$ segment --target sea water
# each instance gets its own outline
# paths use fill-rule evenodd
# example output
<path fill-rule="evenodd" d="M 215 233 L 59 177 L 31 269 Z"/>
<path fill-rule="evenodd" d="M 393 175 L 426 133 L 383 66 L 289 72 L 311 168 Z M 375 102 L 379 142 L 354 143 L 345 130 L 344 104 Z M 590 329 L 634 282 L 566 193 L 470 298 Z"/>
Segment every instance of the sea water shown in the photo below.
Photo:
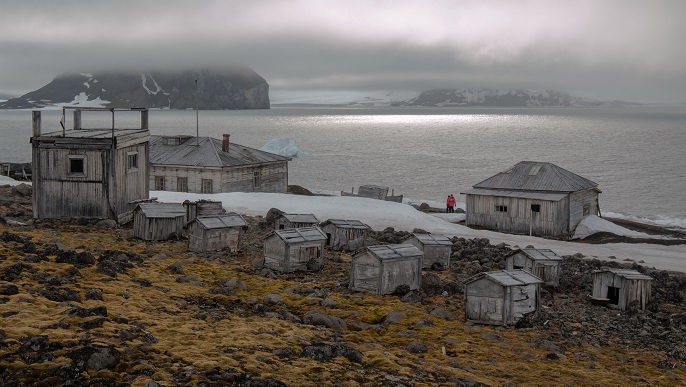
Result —
<path fill-rule="evenodd" d="M 280 137 L 294 141 L 303 155 L 294 158 L 289 167 L 289 183 L 320 191 L 347 191 L 365 184 L 383 185 L 415 201 L 427 200 L 441 203 L 451 193 L 464 202 L 463 192 L 475 184 L 522 161 L 548 161 L 599 184 L 601 212 L 606 215 L 646 218 L 660 224 L 686 228 L 686 107 L 560 108 L 387 108 L 275 108 L 268 110 L 217 111 L 182 111 L 154 110 L 149 113 L 151 134 L 178 134 L 220 137 L 226 133 L 231 134 L 230 141 L 258 149 L 271 140 Z M 31 112 L 0 110 L 0 162 L 30 162 Z M 84 126 L 111 127 L 111 113 L 90 113 L 84 113 Z M 43 132 L 60 130 L 61 110 L 43 111 Z M 115 115 L 116 127 L 136 127 L 139 114 L 126 112 Z M 72 124 L 67 116 L 67 127 Z"/>

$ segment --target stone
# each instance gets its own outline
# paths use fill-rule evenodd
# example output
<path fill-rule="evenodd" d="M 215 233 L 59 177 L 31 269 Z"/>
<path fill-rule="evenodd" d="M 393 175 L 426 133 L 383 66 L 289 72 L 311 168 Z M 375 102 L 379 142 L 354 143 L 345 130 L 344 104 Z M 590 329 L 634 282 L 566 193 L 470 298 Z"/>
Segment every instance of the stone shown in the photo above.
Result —
<path fill-rule="evenodd" d="M 407 351 L 411 352 L 412 353 L 424 353 L 428 351 L 428 347 L 426 344 L 419 342 L 412 342 L 405 347 Z"/>
<path fill-rule="evenodd" d="M 341 319 L 337 317 L 328 315 L 324 313 L 317 311 L 311 311 L 306 313 L 303 317 L 303 323 L 308 325 L 323 326 L 334 329 L 341 330 L 347 330 L 347 326 L 345 322 Z"/>
<path fill-rule="evenodd" d="M 432 310 L 430 314 L 447 320 L 454 321 L 458 319 L 457 315 L 450 311 L 446 309 L 440 308 L 436 308 Z"/>
<path fill-rule="evenodd" d="M 263 302 L 267 305 L 274 305 L 283 304 L 281 297 L 278 293 L 271 293 L 266 295 Z"/>
<path fill-rule="evenodd" d="M 405 313 L 401 312 L 391 311 L 385 318 L 383 321 L 384 324 L 395 324 L 399 323 L 401 319 L 405 318 L 407 316 Z"/>

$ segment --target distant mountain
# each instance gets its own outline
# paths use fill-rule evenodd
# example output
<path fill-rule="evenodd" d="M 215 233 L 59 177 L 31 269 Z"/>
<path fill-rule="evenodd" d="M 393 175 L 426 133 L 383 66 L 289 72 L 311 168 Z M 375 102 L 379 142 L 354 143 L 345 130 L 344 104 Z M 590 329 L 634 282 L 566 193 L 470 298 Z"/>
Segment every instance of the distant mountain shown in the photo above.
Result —
<path fill-rule="evenodd" d="M 223 70 L 205 70 L 176 72 L 158 71 L 134 72 L 115 72 L 68 74 L 58 76 L 53 81 L 39 89 L 18 97 L 0 103 L 0 108 L 11 109 L 23 109 L 56 106 L 88 106 L 120 108 L 138 107 L 180 109 L 196 109 L 196 87 L 195 80 L 197 80 L 197 108 L 204 110 L 270 109 L 269 86 L 265 79 L 251 69 L 245 68 Z"/>
<path fill-rule="evenodd" d="M 549 90 L 541 91 L 535 91 L 516 89 L 437 89 L 423 92 L 418 96 L 409 100 L 392 103 L 392 106 L 420 106 L 443 107 L 463 107 L 474 106 L 497 107 L 603 107 L 637 105 L 641 104 L 621 101 L 602 101 L 574 96 L 566 92 Z"/>

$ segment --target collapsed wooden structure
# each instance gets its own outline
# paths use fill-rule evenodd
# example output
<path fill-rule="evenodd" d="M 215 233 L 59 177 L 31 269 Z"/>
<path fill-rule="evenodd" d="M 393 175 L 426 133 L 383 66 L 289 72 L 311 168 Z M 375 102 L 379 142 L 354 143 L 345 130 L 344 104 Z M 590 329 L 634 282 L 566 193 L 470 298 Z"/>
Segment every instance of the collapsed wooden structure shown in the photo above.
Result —
<path fill-rule="evenodd" d="M 313 227 L 317 226 L 321 222 L 312 214 L 293 214 L 281 213 L 274 221 L 274 225 L 275 229 L 301 228 L 306 227 Z"/>
<path fill-rule="evenodd" d="M 543 281 L 529 272 L 522 270 L 506 271 L 505 270 L 480 273 L 466 280 L 464 293 L 465 299 L 465 319 L 474 323 L 494 325 L 514 325 L 525 315 L 536 312 L 540 306 L 540 285 Z"/>
<path fill-rule="evenodd" d="M 327 237 L 318 227 L 308 227 L 302 228 L 275 230 L 266 236 L 264 240 L 264 266 L 271 269 L 282 272 L 288 272 L 314 270 L 320 270 L 324 263 L 324 250 Z"/>
<path fill-rule="evenodd" d="M 382 295 L 393 293 L 399 286 L 404 285 L 408 286 L 409 290 L 415 290 L 421 288 L 421 273 L 423 253 L 415 246 L 410 244 L 400 244 L 396 245 L 382 245 L 370 246 L 355 252 L 352 257 L 349 288 L 356 291 L 364 291 Z"/>
<path fill-rule="evenodd" d="M 195 219 L 195 218 L 200 217 L 218 215 L 222 215 L 224 212 L 221 201 L 217 201 L 202 199 L 194 202 L 187 200 L 182 203 L 184 207 L 186 212 L 185 221 L 187 225 Z"/>

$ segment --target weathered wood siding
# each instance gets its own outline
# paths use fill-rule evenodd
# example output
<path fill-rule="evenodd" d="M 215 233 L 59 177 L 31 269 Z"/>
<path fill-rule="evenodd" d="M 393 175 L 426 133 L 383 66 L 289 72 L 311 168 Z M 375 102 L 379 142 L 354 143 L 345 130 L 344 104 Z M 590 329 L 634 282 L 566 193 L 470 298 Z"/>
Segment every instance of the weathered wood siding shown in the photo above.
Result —
<path fill-rule="evenodd" d="M 510 325 L 514 324 L 518 321 L 525 315 L 531 313 L 536 312 L 539 304 L 539 294 L 540 284 L 529 284 L 527 285 L 509 287 L 510 293 L 509 295 L 512 307 L 511 310 L 511 314 L 505 316 L 507 317 L 506 323 Z"/>
<path fill-rule="evenodd" d="M 505 325 L 506 318 L 505 315 L 505 307 L 506 295 L 504 287 L 485 278 L 481 278 L 465 285 L 465 317 L 467 321 L 471 321 L 482 324 Z"/>
<path fill-rule="evenodd" d="M 378 290 L 380 287 L 380 278 L 381 262 L 377 259 L 367 252 L 353 256 L 351 267 L 350 289 L 357 291 L 366 291 L 376 293 L 378 294 Z"/>
<path fill-rule="evenodd" d="M 281 217 L 276 220 L 275 225 L 275 229 L 281 229 L 298 228 L 313 227 L 319 224 L 316 222 L 291 222 L 284 217 Z"/>
<path fill-rule="evenodd" d="M 147 199 L 149 197 L 148 174 L 148 142 L 143 143 L 133 144 L 123 148 L 116 149 L 114 161 L 113 175 L 111 178 L 112 183 L 108 187 L 110 191 L 110 197 L 113 198 L 114 206 L 113 210 L 116 214 L 118 222 L 125 223 L 131 220 L 132 216 L 132 212 L 136 205 L 134 201 L 142 199 Z M 132 169 L 127 168 L 128 155 L 132 153 L 138 153 L 138 168 Z"/>
<path fill-rule="evenodd" d="M 345 228 L 338 227 L 333 224 L 328 224 L 321 227 L 322 231 L 327 235 L 328 242 L 327 246 L 334 250 L 354 251 L 364 247 L 367 234 L 367 229 Z"/>
<path fill-rule="evenodd" d="M 420 288 L 421 284 L 421 274 L 422 256 L 403 259 L 384 261 L 380 273 L 381 279 L 378 294 L 383 295 L 393 293 L 398 286 L 403 285 L 408 285 L 411 290 L 416 290 Z"/>
<path fill-rule="evenodd" d="M 179 216 L 172 218 L 148 218 L 140 211 L 133 211 L 133 228 L 134 236 L 141 239 L 150 241 L 167 240 L 170 236 L 175 235 L 180 236 L 183 230 L 184 224 L 184 216 Z"/>
<path fill-rule="evenodd" d="M 193 202 L 187 201 L 183 203 L 183 205 L 186 211 L 185 221 L 187 225 L 198 217 L 213 215 L 221 215 L 224 211 L 223 212 L 222 202 L 218 201 L 204 200 L 199 200 L 201 201 Z"/>
<path fill-rule="evenodd" d="M 555 286 L 559 286 L 559 281 L 561 274 L 561 266 L 559 261 L 546 261 L 548 260 L 537 261 L 520 251 L 511 255 L 506 258 L 506 270 L 514 270 L 519 269 L 527 271 L 542 279 L 547 285 Z"/>
<path fill-rule="evenodd" d="M 422 262 L 422 269 L 430 269 L 434 263 L 440 263 L 444 269 L 449 268 L 450 262 L 450 257 L 452 250 L 451 246 L 435 245 L 424 245 L 423 247 L 417 246 L 424 254 Z"/>
<path fill-rule="evenodd" d="M 583 217 L 589 215 L 598 215 L 598 192 L 594 189 L 587 189 L 587 190 L 575 192 L 570 195 L 569 226 L 569 230 L 574 230 Z"/>
<path fill-rule="evenodd" d="M 222 181 L 222 173 L 220 168 L 204 167 L 168 166 L 152 165 L 150 167 L 149 181 L 150 189 L 155 189 L 155 176 L 163 176 L 165 179 L 165 190 L 175 192 L 177 191 L 178 178 L 186 178 L 188 183 L 188 193 L 201 193 L 202 185 L 202 180 L 212 180 L 213 193 L 219 193 Z"/>
<path fill-rule="evenodd" d="M 651 281 L 647 280 L 632 279 L 628 279 L 609 271 L 607 272 L 594 273 L 593 282 L 593 297 L 600 298 L 610 298 L 608 293 L 609 287 L 619 288 L 619 296 L 618 303 L 614 304 L 621 310 L 626 310 L 628 306 L 632 301 L 637 300 L 640 302 L 640 307 L 643 311 L 650 301 L 652 289 Z"/>
<path fill-rule="evenodd" d="M 205 252 L 225 250 L 229 250 L 234 253 L 239 250 L 241 237 L 242 234 L 240 228 L 233 228 L 229 227 L 216 229 L 205 229 L 196 222 L 193 222 L 189 228 L 188 243 L 188 247 L 190 251 L 201 252 Z"/>
<path fill-rule="evenodd" d="M 534 236 L 559 236 L 568 232 L 568 196 L 559 201 L 548 201 L 542 200 L 482 195 L 466 194 L 466 226 L 480 226 L 485 228 L 504 232 L 527 235 L 531 232 Z M 507 206 L 508 212 L 496 212 L 496 206 Z M 531 208 L 532 204 L 540 205 L 540 212 L 532 213 Z"/>
<path fill-rule="evenodd" d="M 288 254 L 288 246 L 278 236 L 272 235 L 264 239 L 264 266 L 273 270 L 283 272 Z"/>

